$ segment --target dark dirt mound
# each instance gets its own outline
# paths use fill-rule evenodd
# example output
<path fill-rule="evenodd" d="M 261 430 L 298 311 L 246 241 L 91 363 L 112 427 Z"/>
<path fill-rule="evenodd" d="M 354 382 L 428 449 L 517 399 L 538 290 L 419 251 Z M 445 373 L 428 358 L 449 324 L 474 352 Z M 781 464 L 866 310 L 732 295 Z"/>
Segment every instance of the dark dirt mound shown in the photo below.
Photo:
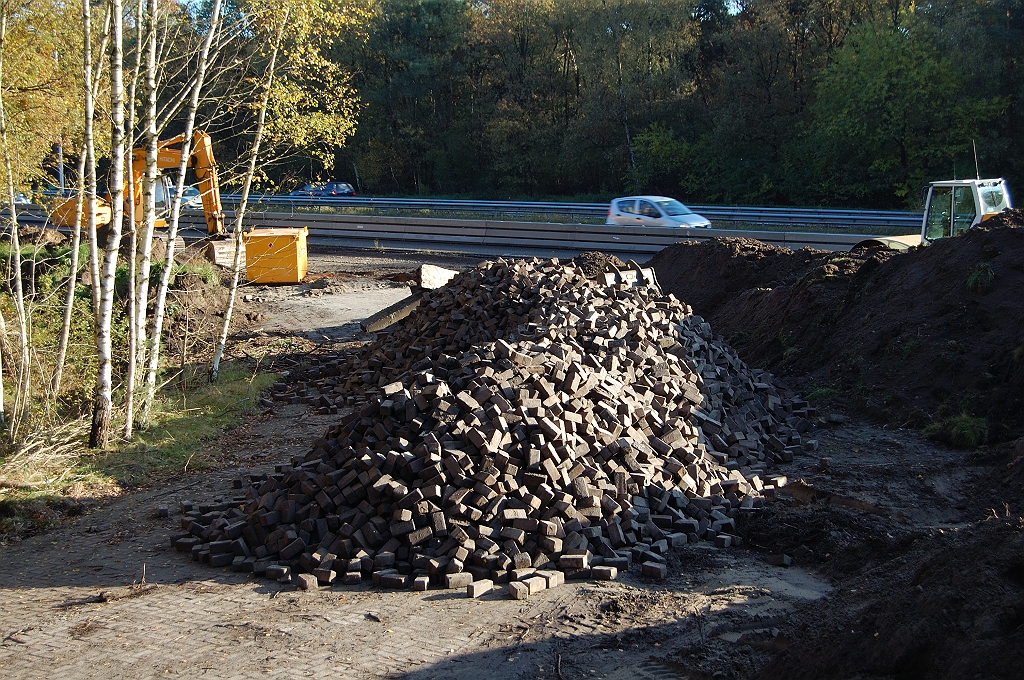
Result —
<path fill-rule="evenodd" d="M 62 245 L 68 241 L 68 237 L 58 231 L 54 228 L 41 228 L 29 225 L 21 225 L 19 228 L 19 238 L 22 243 L 29 243 L 44 244 L 56 246 Z M 9 236 L 4 236 L 2 240 L 9 240 Z"/>
<path fill-rule="evenodd" d="M 570 260 L 582 269 L 587 277 L 594 278 L 613 267 L 621 268 L 626 265 L 616 256 L 594 251 L 587 251 Z"/>
<path fill-rule="evenodd" d="M 916 544 L 914 549 L 871 573 L 825 605 L 828 611 L 814 612 L 788 650 L 778 655 L 759 677 L 767 679 L 863 678 L 867 677 L 948 679 L 973 678 L 1024 678 L 1024 660 L 1017 652 L 1024 647 L 1024 527 L 1020 520 L 995 519 L 970 530 L 936 532 Z M 979 553 L 984 559 L 969 559 Z"/>
<path fill-rule="evenodd" d="M 805 250 L 793 252 L 744 239 L 717 239 L 699 244 L 681 243 L 661 252 L 651 261 L 664 288 L 689 304 L 729 340 L 746 361 L 785 375 L 806 377 L 809 391 L 816 387 L 836 388 L 849 405 L 894 423 L 923 426 L 962 414 L 986 418 L 990 441 L 1009 439 L 1024 431 L 1024 295 L 1024 227 L 1024 211 L 1011 211 L 963 235 L 903 253 L 874 249 L 840 253 Z"/>
<path fill-rule="evenodd" d="M 840 590 L 825 602 L 800 612 L 796 633 L 790 633 L 789 647 L 777 656 L 758 677 L 763 678 L 925 678 L 947 680 L 963 678 L 1024 678 L 1024 661 L 1018 651 L 1024 648 L 1024 523 L 1018 502 L 1024 495 L 1024 441 L 1015 452 L 1009 450 L 974 487 L 978 498 L 990 496 L 994 488 L 1015 504 L 991 508 L 979 503 L 975 520 L 959 528 L 867 537 L 837 549 L 832 545 L 834 563 L 862 566 L 859 576 L 844 581 Z M 800 523 L 792 517 L 786 517 L 787 524 Z"/>
<path fill-rule="evenodd" d="M 990 228 L 1000 226 L 1024 228 L 1024 209 L 1006 210 L 985 223 L 986 227 Z"/>
<path fill-rule="evenodd" d="M 716 238 L 705 241 L 684 241 L 660 251 L 646 264 L 655 268 L 660 284 L 665 291 L 674 293 L 708 320 L 712 320 L 719 308 L 732 302 L 737 295 L 745 291 L 770 289 L 795 282 L 803 273 L 827 259 L 833 253 L 807 248 L 795 251 L 784 247 L 765 244 L 755 239 L 739 238 Z M 713 320 L 711 325 L 719 332 L 723 332 Z"/>

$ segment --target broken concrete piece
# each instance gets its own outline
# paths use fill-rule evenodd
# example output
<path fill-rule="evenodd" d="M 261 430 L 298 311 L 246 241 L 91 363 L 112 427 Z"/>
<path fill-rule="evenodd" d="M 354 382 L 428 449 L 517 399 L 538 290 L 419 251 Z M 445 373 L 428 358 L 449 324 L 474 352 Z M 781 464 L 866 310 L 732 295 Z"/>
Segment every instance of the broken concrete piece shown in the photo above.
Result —
<path fill-rule="evenodd" d="M 427 290 L 432 290 L 443 287 L 460 272 L 428 264 L 423 264 L 419 269 L 418 278 L 420 287 Z"/>
<path fill-rule="evenodd" d="M 380 311 L 361 322 L 360 326 L 364 332 L 378 332 L 409 316 L 419 305 L 421 300 L 421 294 L 416 293 Z"/>

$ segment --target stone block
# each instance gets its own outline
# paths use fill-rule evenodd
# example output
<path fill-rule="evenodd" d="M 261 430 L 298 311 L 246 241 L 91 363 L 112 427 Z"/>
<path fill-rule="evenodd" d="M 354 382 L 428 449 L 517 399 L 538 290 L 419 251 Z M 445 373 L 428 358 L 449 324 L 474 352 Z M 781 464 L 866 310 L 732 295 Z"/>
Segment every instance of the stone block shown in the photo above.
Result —
<path fill-rule="evenodd" d="M 316 590 L 318 587 L 318 578 L 312 574 L 304 573 L 295 575 L 296 586 L 303 590 Z"/>
<path fill-rule="evenodd" d="M 445 587 L 449 589 L 454 589 L 467 587 L 471 583 L 473 582 L 473 574 L 466 572 L 445 574 Z"/>
<path fill-rule="evenodd" d="M 565 581 L 564 575 L 561 571 L 555 570 L 543 570 L 536 572 L 536 575 L 545 579 L 547 588 L 550 589 L 563 585 Z"/>
<path fill-rule="evenodd" d="M 337 574 L 333 569 L 318 568 L 313 570 L 312 574 L 316 577 L 319 585 L 326 586 L 332 585 L 337 580 Z"/>
<path fill-rule="evenodd" d="M 547 588 L 547 580 L 541 576 L 534 576 L 523 580 L 522 583 L 526 585 L 529 591 L 529 595 L 533 595 L 538 593 Z"/>
<path fill-rule="evenodd" d="M 530 593 L 529 587 L 526 583 L 518 581 L 513 581 L 508 584 L 508 590 L 509 594 L 513 599 L 520 600 L 526 600 Z"/>
<path fill-rule="evenodd" d="M 666 578 L 668 571 L 667 564 L 653 561 L 643 562 L 641 566 L 641 571 L 643 576 L 651 577 L 660 580 Z"/>
<path fill-rule="evenodd" d="M 792 557 L 785 554 L 775 554 L 767 556 L 766 560 L 769 565 L 776 566 L 788 567 L 792 565 Z"/>
<path fill-rule="evenodd" d="M 409 581 L 409 576 L 407 575 L 395 572 L 397 573 L 394 573 L 383 574 L 380 578 L 380 586 L 384 588 L 400 589 L 407 588 Z"/>
<path fill-rule="evenodd" d="M 494 585 L 490 579 L 482 579 L 468 584 L 467 589 L 467 596 L 470 598 L 477 598 L 491 591 Z"/>

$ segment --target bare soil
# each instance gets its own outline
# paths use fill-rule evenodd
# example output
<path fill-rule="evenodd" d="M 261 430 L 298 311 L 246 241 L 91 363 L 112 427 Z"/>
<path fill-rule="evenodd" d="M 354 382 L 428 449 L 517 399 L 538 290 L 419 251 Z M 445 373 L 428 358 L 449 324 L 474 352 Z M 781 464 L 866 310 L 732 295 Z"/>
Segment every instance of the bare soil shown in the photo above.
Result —
<path fill-rule="evenodd" d="M 848 254 L 809 250 L 791 251 L 746 239 L 717 239 L 700 243 L 684 242 L 663 250 L 650 260 L 664 288 L 689 304 L 731 342 L 748 363 L 766 367 L 810 391 L 824 386 L 837 389 L 843 404 L 884 423 L 922 427 L 962 413 L 986 419 L 989 442 L 1010 441 L 1024 434 L 1024 296 L 1024 211 L 1008 212 L 961 236 L 899 254 L 879 249 L 861 249 Z"/>
<path fill-rule="evenodd" d="M 718 331 L 738 341 L 745 360 L 768 365 L 807 385 L 835 383 L 840 391 L 805 437 L 820 445 L 777 470 L 791 480 L 764 512 L 742 524 L 743 546 L 722 550 L 701 543 L 673 552 L 668 580 L 654 583 L 629 573 L 613 583 L 571 583 L 522 603 L 494 597 L 474 602 L 448 592 L 394 593 L 338 588 L 309 593 L 200 566 L 167 548 L 165 535 L 176 530 L 180 518 L 153 519 L 154 505 L 231 496 L 230 477 L 305 453 L 317 432 L 338 416 L 315 416 L 300 406 L 277 406 L 218 442 L 237 468 L 186 477 L 107 504 L 57 531 L 4 548 L 5 568 L 0 575 L 0 671 L 7 677 L 101 674 L 110 677 L 212 673 L 240 678 L 269 674 L 429 678 L 754 678 L 1024 678 L 1020 649 L 1024 648 L 1024 441 L 959 453 L 926 441 L 895 416 L 884 422 L 863 415 L 868 395 L 902 391 L 934 417 L 949 399 L 912 381 L 962 385 L 946 373 L 932 377 L 927 365 L 947 333 L 1004 360 L 1016 330 L 1004 324 L 962 328 L 981 309 L 992 319 L 1017 319 L 1011 286 L 1019 292 L 1020 234 L 989 229 L 960 240 L 955 263 L 942 267 L 943 242 L 910 254 L 785 252 L 744 240 L 673 246 L 652 260 L 662 285 L 707 318 Z M 256 320 L 239 330 L 234 352 L 255 341 L 302 335 L 308 352 L 368 339 L 355 330 L 368 296 L 380 304 L 402 294 L 421 257 L 378 258 L 364 254 L 311 255 L 311 275 L 302 286 L 247 288 L 244 311 Z M 831 372 L 854 328 L 869 333 L 876 318 L 879 333 L 916 328 L 927 340 L 908 359 L 863 351 L 856 379 Z M 972 393 L 987 417 L 1012 431 L 1011 396 L 991 389 Z M 142 561 L 149 565 L 147 581 L 161 586 L 137 597 L 101 602 L 100 593 L 139 581 Z M 995 275 L 988 290 L 967 290 L 966 269 L 987 262 Z M 903 322 L 894 295 L 919 295 Z M 949 311 L 936 298 L 961 301 L 975 312 Z M 794 560 L 790 568 L 769 565 L 769 557 L 785 554 Z M 781 329 L 794 334 L 795 344 L 773 343 Z M 1000 379 L 1007 393 L 1019 378 L 1005 371 Z M 472 260 L 430 261 L 459 270 Z M 825 313 L 841 301 L 839 316 Z"/>
<path fill-rule="evenodd" d="M 687 302 L 733 343 L 746 361 L 769 368 L 810 392 L 831 395 L 826 405 L 863 414 L 876 424 L 847 427 L 840 439 L 855 454 L 837 465 L 838 458 L 819 464 L 820 482 L 787 488 L 799 502 L 778 502 L 744 529 L 750 542 L 797 555 L 837 581 L 837 590 L 816 607 L 803 609 L 778 641 L 779 651 L 756 678 L 903 678 L 1024 677 L 1024 666 L 1018 654 L 1024 635 L 1024 598 L 1022 517 L 1024 439 L 1012 444 L 1024 426 L 1024 261 L 1024 212 L 1012 211 L 965 235 L 899 254 L 881 249 L 836 253 L 810 250 L 791 251 L 740 238 L 677 244 L 650 260 L 664 288 Z M 930 449 L 913 431 L 894 439 L 903 426 L 922 427 L 961 414 L 984 418 L 988 442 L 1012 442 L 966 454 L 939 448 L 922 457 L 909 454 Z"/>
<path fill-rule="evenodd" d="M 597 598 L 587 614 L 622 627 L 613 640 L 599 643 L 598 649 L 633 650 L 613 664 L 624 677 L 646 677 L 642 664 L 652 662 L 690 677 L 963 677 L 974 667 L 985 677 L 1018 677 L 1020 661 L 1008 651 L 1020 642 L 1024 620 L 1024 581 L 1020 578 L 1022 473 L 1021 446 L 1003 445 L 968 454 L 933 445 L 905 426 L 906 411 L 878 422 L 871 407 L 877 395 L 905 391 L 927 401 L 933 419 L 941 417 L 950 397 L 936 392 L 933 384 L 951 378 L 932 372 L 934 342 L 914 345 L 919 357 L 885 348 L 861 364 L 854 387 L 833 375 L 831 360 L 861 334 L 892 333 L 895 326 L 966 342 L 972 332 L 1006 355 L 1020 336 L 1013 314 L 998 316 L 1004 322 L 973 330 L 943 316 L 952 300 L 965 306 L 1012 305 L 986 285 L 1016 286 L 1020 230 L 998 226 L 906 254 L 875 250 L 843 254 L 807 250 L 791 251 L 744 240 L 676 245 L 652 259 L 662 285 L 710 319 L 714 327 L 737 342 L 745 359 L 783 371 L 805 387 L 838 385 L 815 430 L 822 448 L 785 469 L 793 481 L 767 511 L 746 524 L 744 557 L 737 561 L 698 549 L 683 551 L 672 566 L 685 577 L 707 572 L 717 578 L 740 569 L 725 623 L 716 613 L 713 634 L 703 629 L 698 583 L 704 596 L 710 582 L 702 579 Z M 777 587 L 767 585 L 780 570 L 763 564 L 768 554 L 785 554 L 832 586 L 807 599 L 788 602 L 779 615 Z M 973 393 L 979 408 L 1004 438 L 1016 427 L 1009 394 Z M 606 667 L 610 659 L 595 663 L 593 642 L 569 639 L 561 644 L 565 668 Z M 967 285 L 971 263 L 983 256 L 998 276 L 978 288 Z M 750 593 L 762 593 L 774 613 L 733 620 L 734 608 L 758 610 Z M 579 259 L 597 272 L 622 262 L 589 253 Z M 869 416 L 869 421 L 827 416 L 852 410 Z M 900 296 L 920 295 L 907 317 Z M 861 319 L 858 304 L 879 310 Z M 956 264 L 944 263 L 956 245 Z M 876 409 L 894 408 L 884 398 Z M 918 289 L 940 291 L 930 298 Z"/>

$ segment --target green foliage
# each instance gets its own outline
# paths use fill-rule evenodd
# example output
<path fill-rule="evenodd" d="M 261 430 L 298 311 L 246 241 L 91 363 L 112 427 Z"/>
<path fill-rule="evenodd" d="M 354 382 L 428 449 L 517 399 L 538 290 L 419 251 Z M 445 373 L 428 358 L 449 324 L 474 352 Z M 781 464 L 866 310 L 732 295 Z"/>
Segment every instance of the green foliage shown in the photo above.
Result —
<path fill-rule="evenodd" d="M 816 125 L 810 135 L 816 148 L 814 169 L 830 184 L 831 193 L 841 199 L 855 201 L 876 201 L 885 196 L 897 196 L 913 207 L 919 200 L 918 189 L 930 179 L 948 176 L 954 171 L 956 161 L 966 159 L 980 133 L 992 124 L 1006 103 L 1001 97 L 980 97 L 972 82 L 952 57 L 941 53 L 938 31 L 914 15 L 908 15 L 901 25 L 894 27 L 884 22 L 869 22 L 856 27 L 832 62 L 820 75 L 816 102 L 812 108 Z"/>
<path fill-rule="evenodd" d="M 2 11 L 8 16 L 3 58 L 3 80 L 5 114 L 8 127 L 6 139 L 12 160 L 15 186 L 28 192 L 32 183 L 49 183 L 48 172 L 54 169 L 53 145 L 77 136 L 82 126 L 80 77 L 82 40 L 81 7 L 58 0 L 35 0 L 3 4 Z"/>
<path fill-rule="evenodd" d="M 1000 19 L 1001 2 L 984 5 L 955 0 L 938 5 L 914 6 L 900 2 L 884 6 L 853 2 L 750 0 L 732 5 L 717 1 L 625 0 L 611 4 L 593 0 L 500 0 L 483 4 L 456 0 L 384 0 L 374 5 L 367 22 L 338 40 L 327 55 L 358 93 L 359 127 L 342 148 L 332 141 L 335 178 L 357 183 L 368 193 L 515 198 L 598 193 L 605 197 L 637 192 L 665 193 L 695 203 L 917 207 L 919 186 L 927 180 L 973 173 L 973 142 L 977 143 L 982 173 L 1007 176 L 1012 184 L 1024 180 L 1024 96 L 1015 88 L 1012 64 L 1024 56 L 1021 21 Z M 303 181 L 323 172 L 321 164 L 290 167 Z"/>
<path fill-rule="evenodd" d="M 636 166 L 628 169 L 625 187 L 626 193 L 645 194 L 674 194 L 679 188 L 679 170 L 688 166 L 691 159 L 689 145 L 676 138 L 675 132 L 658 123 L 654 123 L 633 139 L 633 147 Z"/>
<path fill-rule="evenodd" d="M 807 394 L 806 399 L 808 402 L 818 404 L 825 404 L 832 400 L 839 392 L 838 388 L 827 386 L 815 387 L 811 392 Z"/>
<path fill-rule="evenodd" d="M 152 427 L 137 433 L 131 442 L 117 442 L 107 451 L 89 450 L 84 446 L 85 428 L 81 430 L 82 445 L 72 459 L 62 459 L 55 468 L 54 461 L 43 460 L 28 464 L 14 474 L 3 466 L 4 460 L 0 456 L 0 469 L 8 485 L 0 488 L 0 546 L 7 538 L 35 533 L 53 526 L 63 517 L 81 514 L 85 507 L 76 497 L 115 495 L 125 489 L 184 472 L 199 471 L 228 463 L 221 452 L 209 445 L 224 429 L 240 422 L 258 408 L 258 395 L 278 378 L 277 374 L 254 373 L 246 366 L 228 362 L 224 366 L 217 384 L 198 379 L 188 390 L 177 389 L 160 392 L 154 406 Z M 41 483 L 23 484 L 19 480 L 52 480 Z"/>
<path fill-rule="evenodd" d="M 988 442 L 989 430 L 987 421 L 983 418 L 971 416 L 966 413 L 956 415 L 928 425 L 922 432 L 925 437 L 948 445 L 955 448 L 967 450 L 974 449 Z"/>
<path fill-rule="evenodd" d="M 29 406 L 33 418 L 53 409 L 44 404 L 45 391 L 43 387 L 51 380 L 63 322 L 63 308 L 70 261 L 70 248 L 66 245 L 58 246 L 27 243 L 22 246 L 22 271 L 26 300 L 26 309 L 30 318 L 30 343 L 33 348 L 33 399 Z M 90 408 L 96 365 L 93 335 L 91 295 L 85 286 L 77 286 L 71 318 L 71 331 L 66 364 L 75 368 L 65 371 L 63 393 L 53 416 L 73 418 Z M 112 322 L 115 358 L 122 356 L 127 346 L 117 334 L 125 328 L 126 318 L 116 307 Z M 16 317 L 14 300 L 9 286 L 0 291 L 0 310 L 8 320 Z M 8 268 L 10 249 L 10 242 L 0 242 L 0 269 L 7 282 L 12 275 Z M 6 380 L 3 387 L 12 389 L 12 380 Z M 80 259 L 86 254 L 87 247 L 83 245 Z M 4 370 L 11 370 L 11 366 L 5 361 Z"/>
<path fill-rule="evenodd" d="M 197 277 L 203 281 L 207 286 L 212 286 L 217 285 L 220 281 L 220 276 L 216 267 L 211 262 L 204 260 L 196 260 L 196 261 L 185 263 L 175 263 L 173 271 L 173 277 L 174 285 L 177 285 L 178 279 L 183 275 L 189 274 Z"/>
<path fill-rule="evenodd" d="M 992 288 L 994 283 L 995 275 L 994 271 L 988 263 L 980 263 L 970 269 L 966 282 L 966 286 L 968 290 L 974 293 L 982 293 L 986 292 Z"/>
<path fill-rule="evenodd" d="M 219 275 L 214 265 L 210 261 L 198 261 L 174 264 L 169 284 L 170 289 L 178 288 L 178 280 L 182 275 L 191 274 L 202 280 L 206 285 L 211 286 L 219 284 Z M 129 268 L 127 264 L 120 264 L 115 271 L 115 293 L 119 300 L 127 300 L 129 296 Z M 159 285 L 166 262 L 162 259 L 151 262 L 149 280 L 150 292 L 155 291 Z"/>
<path fill-rule="evenodd" d="M 138 484 L 153 477 L 182 471 L 188 464 L 188 470 L 200 470 L 216 463 L 221 455 L 207 444 L 224 429 L 238 422 L 257 408 L 259 394 L 278 378 L 277 374 L 255 373 L 244 365 L 226 363 L 222 369 L 218 382 L 214 384 L 197 377 L 187 390 L 178 389 L 162 392 L 154 405 L 152 424 L 148 429 L 138 432 L 134 440 L 117 449 L 84 462 L 83 474 L 94 475 L 98 481 L 114 480 L 121 486 Z"/>

